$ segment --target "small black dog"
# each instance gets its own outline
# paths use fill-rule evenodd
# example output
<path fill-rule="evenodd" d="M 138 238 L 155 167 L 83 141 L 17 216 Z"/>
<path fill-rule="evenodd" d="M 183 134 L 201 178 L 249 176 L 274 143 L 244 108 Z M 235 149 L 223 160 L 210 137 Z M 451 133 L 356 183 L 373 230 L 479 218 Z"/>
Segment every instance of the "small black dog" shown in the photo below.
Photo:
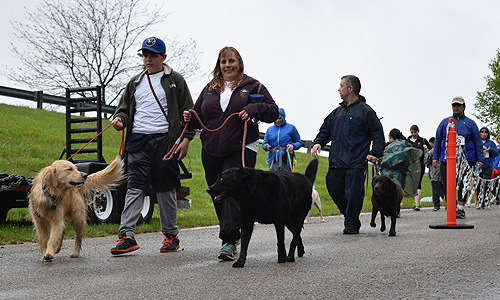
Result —
<path fill-rule="evenodd" d="M 305 252 L 300 234 L 306 217 L 311 208 L 312 200 L 311 194 L 318 167 L 318 160 L 314 159 L 308 165 L 304 175 L 285 171 L 265 171 L 249 168 L 230 168 L 221 173 L 215 183 L 206 190 L 216 201 L 231 197 L 237 201 L 240 205 L 242 221 L 241 232 L 241 251 L 238 259 L 232 267 L 243 267 L 246 261 L 247 251 L 255 222 L 266 224 L 274 224 L 276 230 L 278 242 L 278 263 L 291 262 L 295 261 L 295 247 L 300 258 Z M 284 230 L 285 226 L 292 232 L 293 236 L 287 257 L 284 240 Z"/>
<path fill-rule="evenodd" d="M 391 217 L 391 227 L 389 232 L 389 236 L 395 236 L 396 234 L 395 228 L 396 224 L 396 219 L 399 215 L 401 202 L 403 197 L 403 191 L 401 186 L 398 181 L 390 177 L 383 175 L 376 175 L 372 181 L 372 189 L 373 193 L 371 198 L 372 204 L 372 214 L 370 226 L 376 228 L 375 217 L 380 210 L 381 216 L 381 232 L 386 231 L 385 220 L 385 216 Z"/>

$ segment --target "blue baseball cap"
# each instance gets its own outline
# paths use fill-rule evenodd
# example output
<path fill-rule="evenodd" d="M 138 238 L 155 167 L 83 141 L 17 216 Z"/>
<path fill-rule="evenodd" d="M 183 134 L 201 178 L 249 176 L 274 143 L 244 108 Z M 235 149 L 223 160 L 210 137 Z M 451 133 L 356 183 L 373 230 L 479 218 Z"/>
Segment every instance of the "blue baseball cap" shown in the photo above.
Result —
<path fill-rule="evenodd" d="M 165 54 L 166 50 L 166 48 L 165 44 L 161 39 L 154 37 L 151 37 L 147 38 L 143 41 L 142 46 L 138 51 L 145 50 L 147 50 L 156 53 Z"/>

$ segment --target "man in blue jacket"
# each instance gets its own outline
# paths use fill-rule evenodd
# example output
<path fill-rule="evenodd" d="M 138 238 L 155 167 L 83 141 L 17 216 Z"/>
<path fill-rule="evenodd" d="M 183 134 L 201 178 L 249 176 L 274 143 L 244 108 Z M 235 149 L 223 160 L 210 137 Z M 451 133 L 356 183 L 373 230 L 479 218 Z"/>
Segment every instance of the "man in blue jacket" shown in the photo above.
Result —
<path fill-rule="evenodd" d="M 453 118 L 455 122 L 455 128 L 457 136 L 457 146 L 461 146 L 465 154 L 467 162 L 471 166 L 476 165 L 479 170 L 483 165 L 483 150 L 480 136 L 478 128 L 475 122 L 464 115 L 465 105 L 465 100 L 461 97 L 454 97 L 452 101 L 453 116 L 443 119 L 439 125 L 436 132 L 435 145 L 433 149 L 433 167 L 438 168 L 438 160 L 441 162 L 440 167 L 445 190 L 447 192 L 447 177 L 446 154 L 448 123 L 450 118 Z M 456 214 L 456 219 L 465 219 L 465 200 L 468 196 L 462 197 L 463 182 L 460 182 L 458 192 L 458 206 Z"/>
<path fill-rule="evenodd" d="M 279 108 L 279 118 L 274 122 L 274 126 L 268 128 L 264 137 L 262 146 L 265 151 L 269 151 L 267 162 L 270 170 L 284 170 L 293 171 L 293 163 L 295 155 L 293 150 L 298 150 L 302 145 L 300 136 L 295 126 L 286 122 L 286 115 L 283 108 Z"/>
<path fill-rule="evenodd" d="M 363 184 L 368 160 L 374 162 L 383 155 L 385 140 L 382 126 L 374 110 L 366 104 L 366 100 L 363 96 L 359 95 L 361 87 L 359 79 L 353 75 L 346 75 L 341 78 L 339 91 L 342 103 L 326 117 L 313 143 L 311 154 L 314 158 L 327 143 L 331 142 L 329 157 L 329 169 L 326 176 L 326 184 L 330 195 L 345 218 L 343 234 L 358 234 L 361 224 L 359 217 L 363 204 L 364 195 Z M 373 146 L 370 152 L 370 145 Z"/>

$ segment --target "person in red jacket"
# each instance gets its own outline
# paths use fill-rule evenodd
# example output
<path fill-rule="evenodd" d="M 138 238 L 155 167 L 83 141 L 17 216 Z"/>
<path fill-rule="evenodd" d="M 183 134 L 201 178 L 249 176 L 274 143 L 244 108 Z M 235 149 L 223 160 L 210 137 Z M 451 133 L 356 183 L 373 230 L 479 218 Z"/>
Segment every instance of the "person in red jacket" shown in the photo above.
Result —
<path fill-rule="evenodd" d="M 259 132 L 258 121 L 273 123 L 278 117 L 278 107 L 265 86 L 255 79 L 245 74 L 243 60 L 238 51 L 232 47 L 225 47 L 220 50 L 211 80 L 202 91 L 193 108 L 207 129 L 218 129 L 232 113 L 237 113 L 239 118 L 233 117 L 228 119 L 226 125 L 216 132 L 211 132 L 203 130 L 200 136 L 202 144 L 202 161 L 208 186 L 214 183 L 221 172 L 229 168 L 242 166 L 242 147 L 245 121 L 248 125 L 244 153 L 245 166 L 250 167 L 255 166 L 259 142 Z M 239 207 L 235 200 L 230 198 L 223 201 L 214 201 L 214 205 L 220 225 L 219 237 L 222 241 L 222 247 L 217 258 L 227 261 L 233 261 L 236 253 L 236 244 L 240 237 L 241 217 Z M 202 128 L 196 118 L 192 118 L 190 111 L 184 111 L 184 121 L 189 123 L 189 128 Z"/>

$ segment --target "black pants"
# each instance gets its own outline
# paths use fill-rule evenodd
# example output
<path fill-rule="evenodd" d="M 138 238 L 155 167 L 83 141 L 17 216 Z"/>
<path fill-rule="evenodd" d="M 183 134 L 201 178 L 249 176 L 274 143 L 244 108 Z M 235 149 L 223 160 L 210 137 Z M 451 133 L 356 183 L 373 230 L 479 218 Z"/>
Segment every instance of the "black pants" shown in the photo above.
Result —
<path fill-rule="evenodd" d="M 327 173 L 326 178 L 326 185 L 329 193 L 335 203 L 345 218 L 344 223 L 345 227 L 354 227 L 358 229 L 361 227 L 361 223 L 359 219 L 359 216 L 362 209 L 364 198 L 364 183 L 365 169 L 353 168 L 348 169 L 340 168 L 330 168 Z"/>
<path fill-rule="evenodd" d="M 213 201 L 217 216 L 219 221 L 220 229 L 219 237 L 222 241 L 222 244 L 229 243 L 234 245 L 236 240 L 240 239 L 241 218 L 240 207 L 238 203 L 232 198 L 227 198 L 221 201 Z M 231 155 L 223 157 L 216 157 L 209 155 L 206 151 L 202 149 L 202 161 L 204 168 L 207 185 L 209 186 L 216 182 L 218 175 L 228 168 L 235 167 L 241 167 L 242 163 L 241 158 L 242 154 L 240 151 Z M 245 149 L 245 165 L 248 167 L 255 168 L 257 153 L 248 149 Z"/>
<path fill-rule="evenodd" d="M 440 181 L 431 181 L 432 191 L 432 198 L 434 206 L 435 207 L 440 207 L 440 197 L 444 199 L 445 193 L 443 183 Z"/>
<path fill-rule="evenodd" d="M 127 152 L 127 166 L 128 168 L 127 189 L 134 188 L 142 190 L 149 194 L 151 184 L 157 192 L 164 192 L 169 191 L 180 186 L 179 168 L 176 159 L 168 161 L 163 161 L 163 156 L 170 150 L 168 134 L 151 135 L 149 140 L 140 149 L 135 152 Z"/>

